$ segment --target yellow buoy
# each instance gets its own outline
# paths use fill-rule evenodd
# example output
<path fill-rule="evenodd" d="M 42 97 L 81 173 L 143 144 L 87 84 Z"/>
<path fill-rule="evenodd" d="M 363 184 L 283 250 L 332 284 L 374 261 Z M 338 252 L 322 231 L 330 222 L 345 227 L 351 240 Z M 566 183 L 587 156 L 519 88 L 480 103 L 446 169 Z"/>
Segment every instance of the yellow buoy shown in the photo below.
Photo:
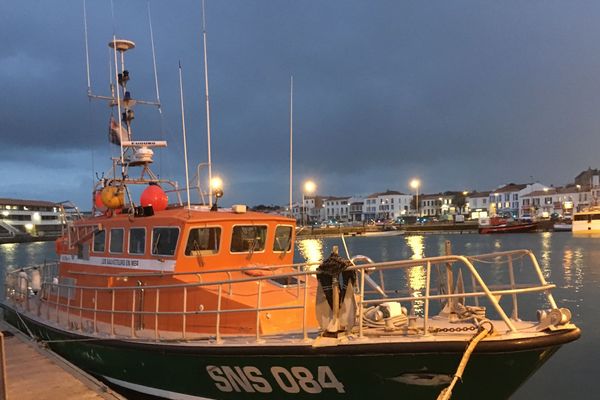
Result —
<path fill-rule="evenodd" d="M 112 209 L 116 209 L 124 207 L 124 190 L 121 188 L 113 186 L 108 186 L 103 188 L 101 192 L 101 198 L 102 202 L 107 208 Z"/>

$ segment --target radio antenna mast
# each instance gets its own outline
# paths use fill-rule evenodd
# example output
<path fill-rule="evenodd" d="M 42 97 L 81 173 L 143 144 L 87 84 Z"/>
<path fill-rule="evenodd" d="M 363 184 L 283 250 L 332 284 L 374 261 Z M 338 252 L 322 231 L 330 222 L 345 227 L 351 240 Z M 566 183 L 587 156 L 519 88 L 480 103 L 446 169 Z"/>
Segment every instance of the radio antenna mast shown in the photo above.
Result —
<path fill-rule="evenodd" d="M 210 118 L 209 88 L 208 81 L 208 72 L 207 49 L 207 34 L 206 30 L 205 7 L 205 0 L 202 0 L 202 15 L 203 37 L 204 66 L 205 89 L 206 107 L 207 138 L 208 160 L 207 158 L 208 163 L 209 191 L 209 207 L 212 207 L 212 172 L 211 149 L 211 141 Z"/>

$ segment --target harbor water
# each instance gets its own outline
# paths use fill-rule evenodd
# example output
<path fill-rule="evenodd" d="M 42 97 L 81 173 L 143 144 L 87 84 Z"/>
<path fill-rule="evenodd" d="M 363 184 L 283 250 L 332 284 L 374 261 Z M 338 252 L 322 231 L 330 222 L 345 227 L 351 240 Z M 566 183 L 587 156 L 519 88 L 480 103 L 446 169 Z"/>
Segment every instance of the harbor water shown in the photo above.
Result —
<path fill-rule="evenodd" d="M 446 241 L 450 241 L 453 254 L 472 255 L 523 248 L 532 250 L 537 257 L 546 279 L 558 287 L 552 292 L 559 306 L 569 308 L 573 314 L 573 321 L 582 329 L 583 335 L 578 341 L 566 345 L 524 384 L 512 398 L 516 400 L 573 398 L 578 399 L 598 399 L 598 390 L 594 384 L 595 380 L 600 374 L 600 314 L 597 310 L 600 299 L 600 236 L 573 236 L 570 232 L 538 233 L 501 235 L 455 234 L 445 235 L 441 234 L 377 237 L 349 237 L 345 239 L 350 255 L 365 255 L 377 262 L 402 259 L 413 259 L 444 254 Z M 36 243 L 6 244 L 0 245 L 0 266 L 2 274 L 6 266 L 18 267 L 23 265 L 40 264 L 54 259 L 54 242 L 38 242 Z M 334 245 L 339 246 L 341 255 L 345 255 L 344 245 L 340 238 L 303 239 L 296 243 L 296 262 L 318 262 L 329 255 Z M 414 280 L 419 287 L 419 271 L 415 271 L 415 275 L 405 278 Z"/>

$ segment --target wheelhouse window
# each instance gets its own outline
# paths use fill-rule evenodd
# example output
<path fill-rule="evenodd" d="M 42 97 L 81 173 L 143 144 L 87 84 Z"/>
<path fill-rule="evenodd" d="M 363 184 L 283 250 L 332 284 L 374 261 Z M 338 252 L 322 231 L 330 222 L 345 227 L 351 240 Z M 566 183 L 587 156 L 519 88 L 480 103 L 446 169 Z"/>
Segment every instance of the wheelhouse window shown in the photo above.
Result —
<path fill-rule="evenodd" d="M 106 233 L 103 229 L 94 233 L 93 244 L 93 251 L 96 252 L 104 252 L 105 250 L 105 239 Z"/>
<path fill-rule="evenodd" d="M 146 232 L 145 228 L 131 228 L 129 232 L 129 254 L 145 254 L 145 248 Z"/>
<path fill-rule="evenodd" d="M 123 246 L 124 236 L 124 228 L 115 228 L 110 230 L 110 242 L 109 249 L 110 253 L 122 253 L 124 245 Z"/>
<path fill-rule="evenodd" d="M 219 252 L 220 242 L 221 228 L 217 227 L 210 227 L 206 228 L 194 228 L 190 230 L 185 251 L 185 256 L 191 256 L 203 254 L 215 254 Z"/>
<path fill-rule="evenodd" d="M 277 226 L 275 233 L 275 238 L 273 248 L 273 252 L 287 252 L 291 250 L 292 226 Z"/>
<path fill-rule="evenodd" d="M 175 254 L 179 233 L 179 228 L 173 227 L 163 227 L 159 228 L 154 228 L 152 238 L 152 255 L 156 255 L 171 256 Z"/>
<path fill-rule="evenodd" d="M 247 252 L 263 251 L 265 247 L 267 228 L 266 226 L 257 226 L 253 225 L 251 226 L 234 226 L 233 230 L 230 250 L 234 253 Z"/>

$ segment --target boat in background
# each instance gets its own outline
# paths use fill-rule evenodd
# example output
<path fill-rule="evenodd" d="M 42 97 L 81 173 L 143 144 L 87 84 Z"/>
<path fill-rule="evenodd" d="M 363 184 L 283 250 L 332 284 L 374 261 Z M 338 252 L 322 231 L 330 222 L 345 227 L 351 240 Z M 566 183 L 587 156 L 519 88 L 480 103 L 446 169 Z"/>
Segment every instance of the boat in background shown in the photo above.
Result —
<path fill-rule="evenodd" d="M 553 231 L 558 232 L 571 232 L 573 228 L 573 224 L 571 220 L 562 220 L 564 221 L 555 222 L 553 225 Z"/>
<path fill-rule="evenodd" d="M 480 234 L 505 233 L 515 233 L 532 232 L 537 230 L 538 226 L 537 222 L 518 222 L 510 219 L 499 217 L 493 217 L 489 218 L 484 218 L 480 219 L 478 230 Z"/>
<path fill-rule="evenodd" d="M 582 233 L 600 233 L 600 207 L 596 206 L 584 210 L 579 212 L 574 213 L 573 217 L 572 230 L 573 234 Z"/>

